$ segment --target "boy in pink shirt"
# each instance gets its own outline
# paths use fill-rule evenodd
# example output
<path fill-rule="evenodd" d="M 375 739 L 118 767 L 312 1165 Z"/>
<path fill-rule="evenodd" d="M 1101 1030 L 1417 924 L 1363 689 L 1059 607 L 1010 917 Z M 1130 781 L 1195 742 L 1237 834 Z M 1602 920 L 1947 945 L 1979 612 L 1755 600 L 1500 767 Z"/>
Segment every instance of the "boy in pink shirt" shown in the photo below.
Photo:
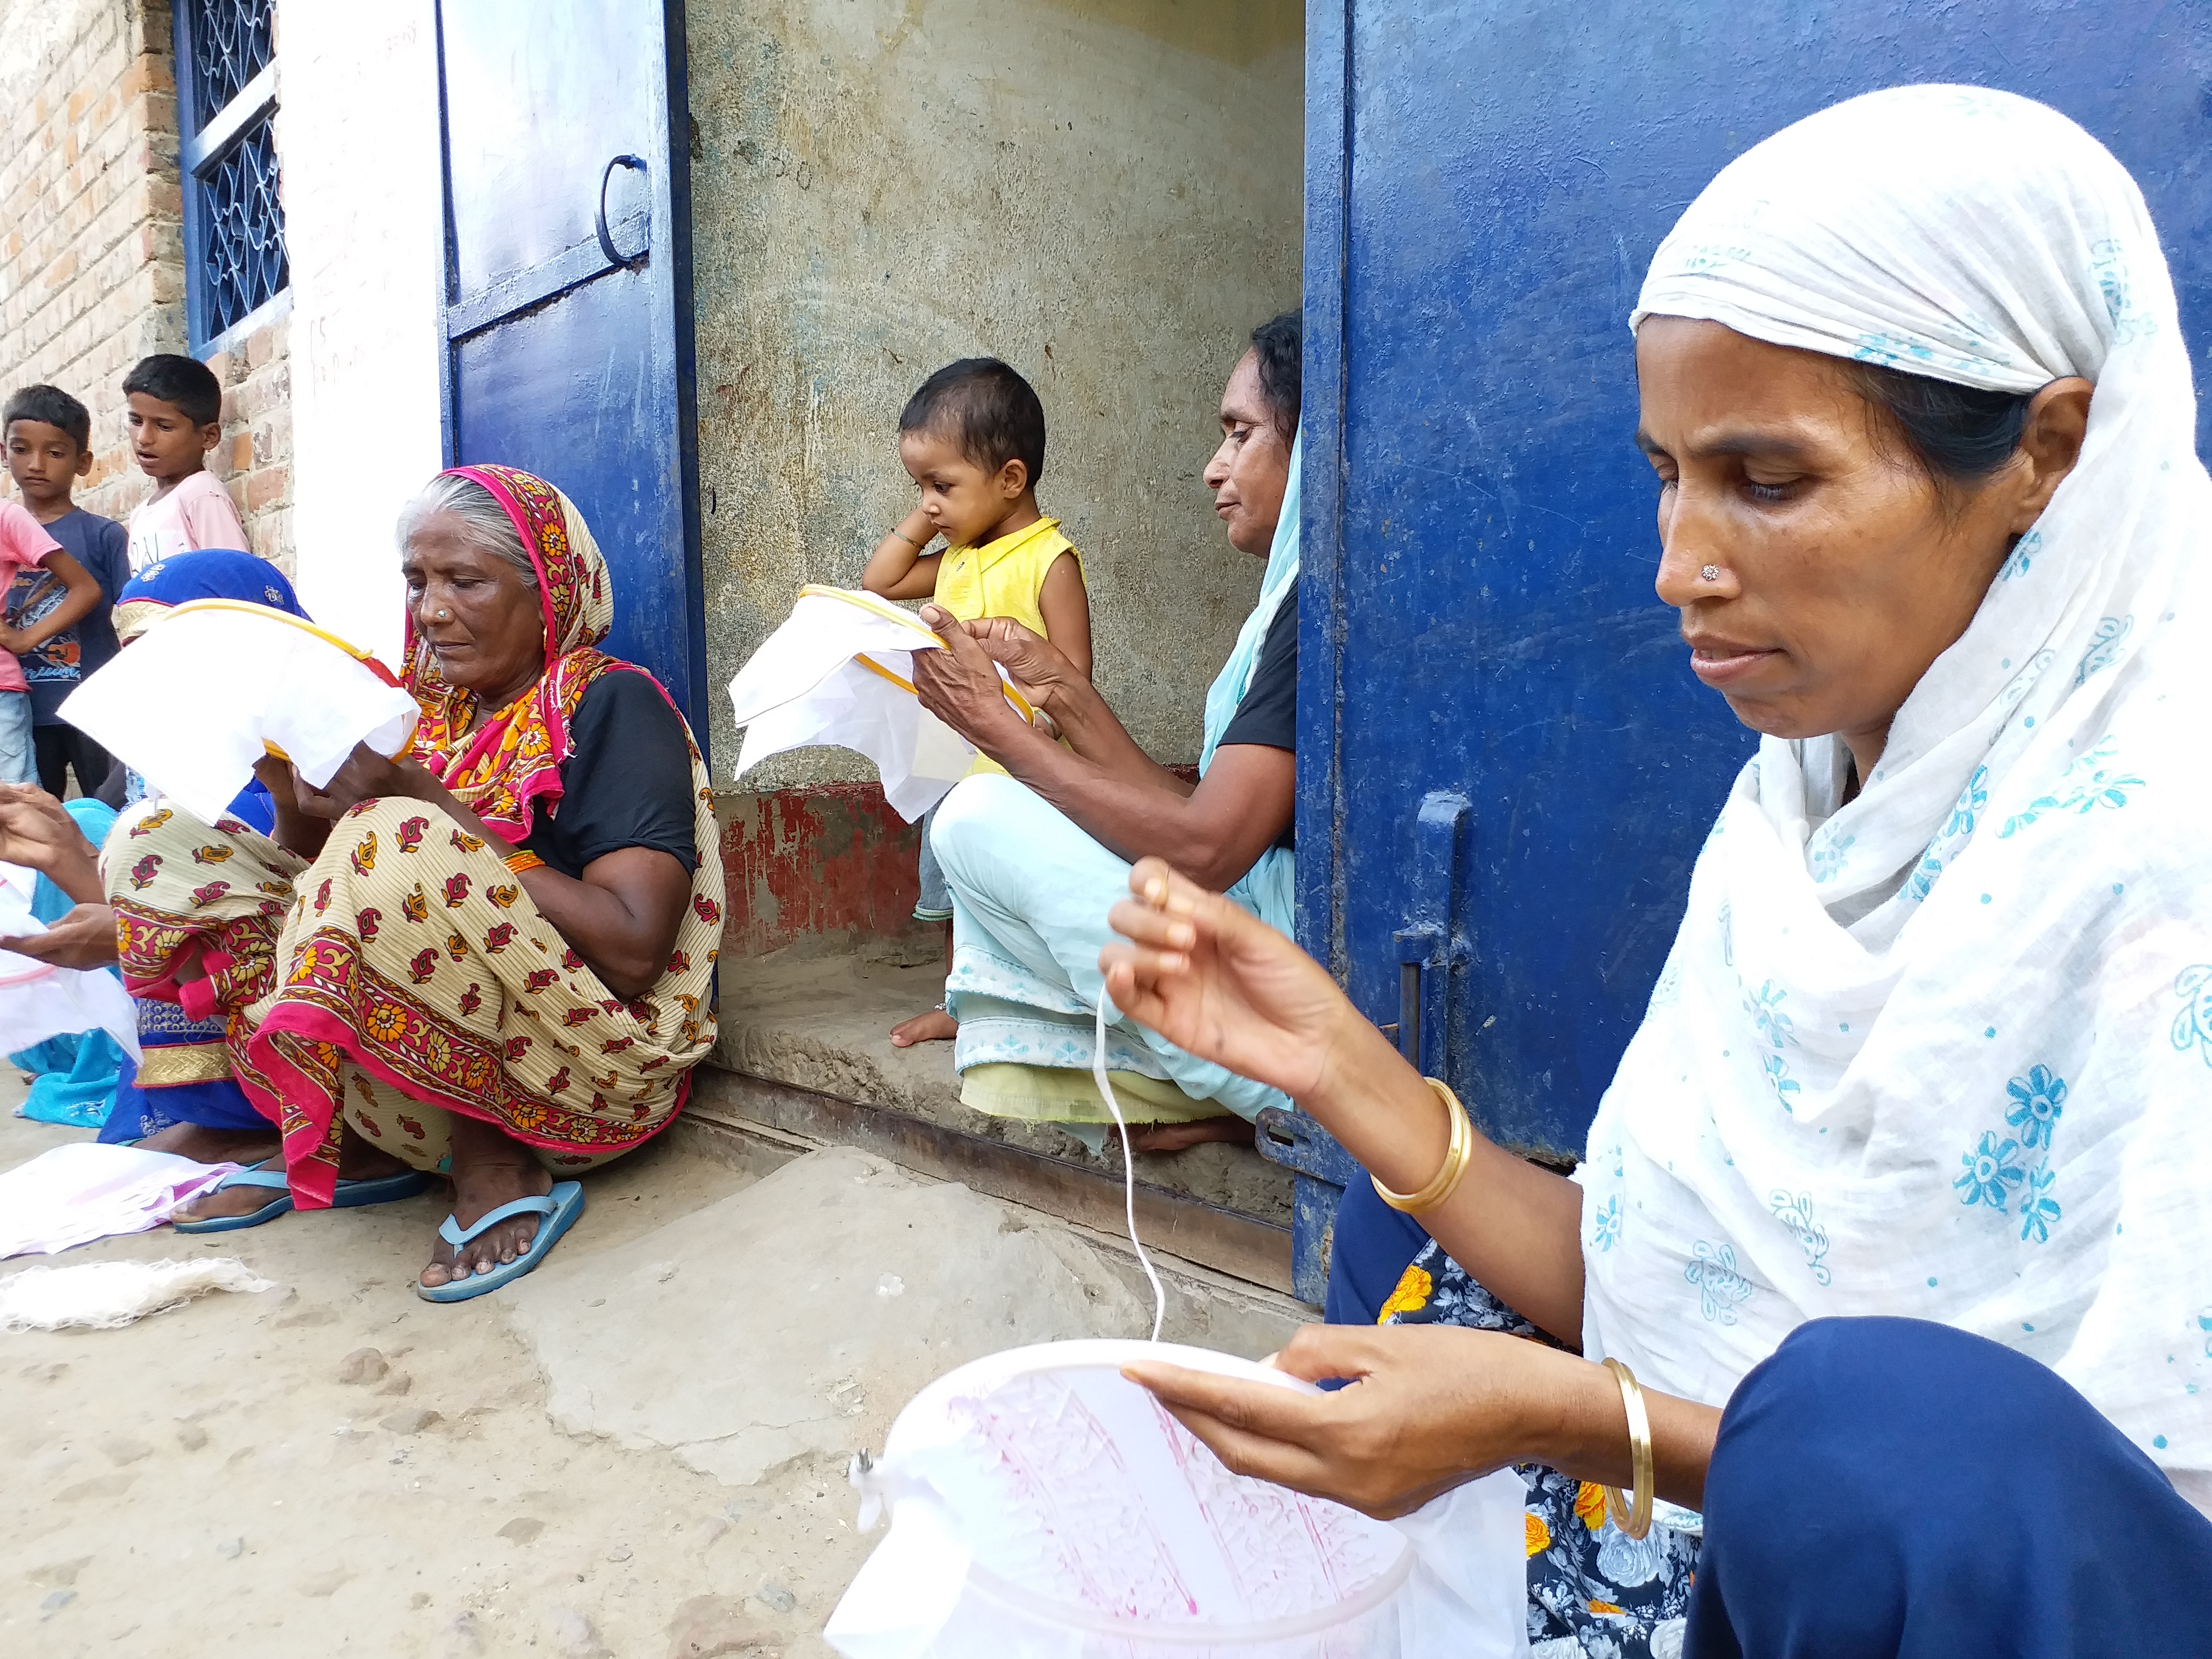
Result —
<path fill-rule="evenodd" d="M 251 551 L 235 508 L 222 484 L 205 470 L 205 456 L 221 439 L 221 387 L 213 373 L 192 357 L 159 353 L 141 360 L 124 381 L 134 458 L 157 486 L 152 496 L 132 512 L 129 523 L 129 562 L 134 575 L 155 562 L 182 552 L 211 548 Z"/>

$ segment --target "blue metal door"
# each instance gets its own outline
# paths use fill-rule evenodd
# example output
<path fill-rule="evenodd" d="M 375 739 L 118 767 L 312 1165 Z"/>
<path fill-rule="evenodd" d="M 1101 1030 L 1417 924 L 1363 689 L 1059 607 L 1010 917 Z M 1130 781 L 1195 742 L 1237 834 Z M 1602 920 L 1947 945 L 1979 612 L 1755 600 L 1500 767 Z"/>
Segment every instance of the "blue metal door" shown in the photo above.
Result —
<path fill-rule="evenodd" d="M 2193 346 L 2212 351 L 2212 7 L 2124 0 L 2086 10 L 2074 0 L 1315 0 L 1309 10 L 1305 453 L 1298 829 L 1301 939 L 1377 1023 L 1395 1024 L 1492 1133 L 1518 1147 L 1575 1154 L 1670 945 L 1702 836 L 1753 740 L 1686 670 L 1673 613 L 1656 601 L 1655 480 L 1629 442 L 1637 416 L 1628 313 L 1652 252 L 1684 207 L 1727 161 L 1765 135 L 1842 97 L 1891 84 L 1943 80 L 2001 87 L 2047 101 L 2082 123 L 2136 173 L 2169 249 Z"/>
<path fill-rule="evenodd" d="M 703 605 L 700 577 L 689 233 L 689 143 L 681 0 L 442 0 L 439 26 L 447 180 L 446 402 L 447 454 L 453 462 L 500 461 L 535 471 L 563 489 L 586 517 L 613 574 L 617 622 L 605 648 L 657 674 L 705 741 Z"/>

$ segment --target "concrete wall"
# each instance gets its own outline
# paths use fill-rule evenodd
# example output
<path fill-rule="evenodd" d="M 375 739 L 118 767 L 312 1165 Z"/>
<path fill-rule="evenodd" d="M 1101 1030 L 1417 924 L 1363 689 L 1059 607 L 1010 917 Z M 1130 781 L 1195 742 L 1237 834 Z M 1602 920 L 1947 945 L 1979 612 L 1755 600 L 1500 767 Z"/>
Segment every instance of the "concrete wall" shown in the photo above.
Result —
<path fill-rule="evenodd" d="M 152 489 L 130 457 L 120 380 L 141 356 L 185 349 L 182 227 L 170 7 L 161 0 L 0 0 L 0 199 L 8 212 L 0 241 L 0 393 L 40 380 L 62 386 L 93 412 L 94 473 L 76 499 L 88 509 L 122 520 Z M 291 563 L 288 338 L 281 300 L 269 319 L 207 360 L 224 385 L 224 440 L 209 459 L 210 470 L 227 483 L 255 550 L 289 569 Z"/>
<path fill-rule="evenodd" d="M 1041 498 L 1086 554 L 1101 687 L 1145 746 L 1167 761 L 1195 757 L 1203 696 L 1256 592 L 1259 565 L 1227 547 L 1198 477 L 1216 441 L 1219 390 L 1252 325 L 1297 300 L 1302 179 L 1302 11 L 1296 0 L 696 0 L 688 7 L 702 511 L 715 749 L 725 768 L 738 747 L 720 689 L 784 614 L 802 581 L 856 582 L 866 553 L 914 501 L 895 450 L 898 409 L 927 372 L 961 355 L 1003 356 L 1038 386 L 1050 431 Z M 756 769 L 755 788 L 869 775 L 854 757 L 819 753 Z"/>
<path fill-rule="evenodd" d="M 277 117 L 293 283 L 292 488 L 301 599 L 319 621 L 398 665 L 404 598 L 392 532 L 398 510 L 441 465 L 439 372 L 442 229 L 435 38 L 432 0 L 386 0 L 376 7 L 331 6 L 327 0 L 279 0 L 277 42 L 283 101 Z"/>

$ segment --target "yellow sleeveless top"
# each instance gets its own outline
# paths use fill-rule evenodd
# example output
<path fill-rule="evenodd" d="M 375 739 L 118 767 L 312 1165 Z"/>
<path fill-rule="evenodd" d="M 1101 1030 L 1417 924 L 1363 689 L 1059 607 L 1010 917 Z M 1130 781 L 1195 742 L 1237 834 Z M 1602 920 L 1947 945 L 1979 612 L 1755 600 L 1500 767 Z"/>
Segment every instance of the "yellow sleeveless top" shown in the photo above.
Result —
<path fill-rule="evenodd" d="M 1050 637 L 1039 605 L 1042 585 L 1050 568 L 1062 553 L 1073 554 L 1081 574 L 1081 555 L 1059 530 L 1055 519 L 1042 518 L 1034 524 L 981 546 L 951 548 L 944 554 L 937 574 L 934 602 L 963 622 L 994 616 L 1012 618 L 1042 636 Z M 970 772 L 1004 772 L 1002 766 L 979 753 Z"/>
<path fill-rule="evenodd" d="M 1059 520 L 1046 518 L 981 547 L 951 548 L 944 554 L 937 574 L 934 602 L 963 622 L 999 616 L 1014 619 L 1041 635 L 1049 636 L 1039 605 L 1042 586 L 1051 567 L 1063 552 L 1074 554 L 1081 574 L 1081 555 L 1059 530 Z"/>

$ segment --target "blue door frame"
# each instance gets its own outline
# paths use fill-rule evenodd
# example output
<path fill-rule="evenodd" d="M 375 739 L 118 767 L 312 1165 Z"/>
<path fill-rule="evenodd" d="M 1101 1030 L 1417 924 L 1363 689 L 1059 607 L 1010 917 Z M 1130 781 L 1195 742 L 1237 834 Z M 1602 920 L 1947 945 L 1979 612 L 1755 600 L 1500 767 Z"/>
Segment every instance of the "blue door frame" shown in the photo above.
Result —
<path fill-rule="evenodd" d="M 682 0 L 645 0 L 617 9 L 598 0 L 441 0 L 438 9 L 441 119 L 446 174 L 445 346 L 441 366 L 447 462 L 498 461 L 534 471 L 562 489 L 580 510 L 611 570 L 617 617 L 605 649 L 653 672 L 685 714 L 704 750 L 708 724 L 694 376 L 687 77 Z"/>
<path fill-rule="evenodd" d="M 1664 960 L 1705 831 L 1753 741 L 1682 664 L 1674 613 L 1656 603 L 1653 476 L 1629 442 L 1637 410 L 1627 315 L 1651 252 L 1683 208 L 1727 161 L 1763 137 L 1838 99 L 1893 83 L 1954 80 L 2042 98 L 2084 124 L 2136 173 L 2167 245 L 2193 348 L 2212 350 L 2212 7 L 2117 0 L 2088 15 L 2072 0 L 1316 0 L 1308 7 L 1304 447 L 1297 833 L 1300 942 L 1503 1142 L 1534 1154 L 1572 1158 Z M 1358 1173 L 1316 1125 L 1281 1114 L 1261 1146 L 1302 1172 L 1296 1230 L 1299 1295 L 1319 1300 L 1336 1189 Z"/>

